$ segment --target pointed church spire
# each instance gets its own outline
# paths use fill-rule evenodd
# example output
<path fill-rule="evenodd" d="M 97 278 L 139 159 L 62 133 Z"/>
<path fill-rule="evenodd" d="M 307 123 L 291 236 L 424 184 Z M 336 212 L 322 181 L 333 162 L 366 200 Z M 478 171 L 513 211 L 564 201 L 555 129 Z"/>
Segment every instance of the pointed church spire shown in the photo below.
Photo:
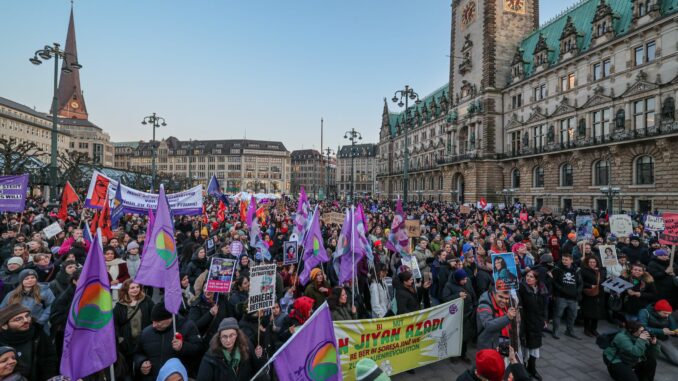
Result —
<path fill-rule="evenodd" d="M 71 2 L 71 8 L 70 17 L 65 46 L 65 51 L 66 55 L 62 67 L 71 68 L 70 72 L 61 71 L 58 90 L 58 98 L 59 102 L 58 109 L 58 116 L 65 118 L 89 119 L 80 82 L 79 69 L 71 66 L 72 63 L 78 62 L 73 10 L 73 6 Z"/>

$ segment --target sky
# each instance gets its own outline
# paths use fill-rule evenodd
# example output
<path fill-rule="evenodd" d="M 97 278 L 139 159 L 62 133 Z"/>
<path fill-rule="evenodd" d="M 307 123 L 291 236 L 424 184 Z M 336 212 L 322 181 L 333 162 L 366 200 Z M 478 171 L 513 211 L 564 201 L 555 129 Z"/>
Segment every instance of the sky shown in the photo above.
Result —
<path fill-rule="evenodd" d="M 288 150 L 320 147 L 320 119 L 324 119 L 324 148 L 347 144 L 344 133 L 353 128 L 360 132 L 364 141 L 377 143 L 384 97 L 390 99 L 396 91 L 409 84 L 422 98 L 448 81 L 450 34 L 450 0 L 277 0 L 153 0 L 133 1 L 75 0 L 74 12 L 81 81 L 90 120 L 109 133 L 113 142 L 151 140 L 152 130 L 139 124 L 144 117 L 154 112 L 166 119 L 168 125 L 156 131 L 158 139 L 174 136 L 180 139 L 253 139 L 282 141 Z M 0 26 L 2 49 L 0 56 L 0 95 L 44 112 L 49 109 L 52 95 L 53 67 L 48 63 L 37 67 L 27 62 L 36 50 L 54 42 L 65 43 L 70 7 L 69 0 L 3 0 L 3 20 Z M 540 1 L 541 23 L 561 12 L 575 0 Z"/>

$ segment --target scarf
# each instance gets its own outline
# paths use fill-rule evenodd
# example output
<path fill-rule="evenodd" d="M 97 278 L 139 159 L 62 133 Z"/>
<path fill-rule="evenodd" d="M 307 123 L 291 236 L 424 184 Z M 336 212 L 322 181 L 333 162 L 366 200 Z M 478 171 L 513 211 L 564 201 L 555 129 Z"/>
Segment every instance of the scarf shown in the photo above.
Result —
<path fill-rule="evenodd" d="M 21 331 L 5 330 L 0 333 L 0 340 L 5 344 L 15 348 L 20 345 L 32 340 L 35 335 L 35 326 L 31 324 L 31 327 L 26 331 Z"/>
<path fill-rule="evenodd" d="M 241 355 L 236 342 L 236 345 L 231 353 L 225 349 L 222 350 L 226 364 L 233 370 L 235 374 L 237 374 L 239 365 L 241 359 Z"/>
<path fill-rule="evenodd" d="M 106 261 L 106 265 L 108 272 L 110 275 L 112 280 L 116 280 L 118 278 L 119 274 L 119 265 L 124 263 L 126 262 L 122 260 L 117 258 L 114 258 L 114 259 L 110 261 Z"/>

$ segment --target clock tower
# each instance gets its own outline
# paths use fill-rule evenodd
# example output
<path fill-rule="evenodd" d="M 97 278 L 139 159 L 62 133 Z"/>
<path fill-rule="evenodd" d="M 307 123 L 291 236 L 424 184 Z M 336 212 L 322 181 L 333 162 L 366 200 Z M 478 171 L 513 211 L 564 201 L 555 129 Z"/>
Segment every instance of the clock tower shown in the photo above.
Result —
<path fill-rule="evenodd" d="M 88 115 L 81 87 L 78 68 L 72 68 L 70 72 L 61 71 L 58 90 L 58 115 L 60 118 L 73 119 L 79 119 L 88 120 Z M 71 7 L 70 18 L 65 46 L 64 50 L 66 54 L 62 67 L 70 67 L 70 63 L 78 61 L 73 11 Z"/>

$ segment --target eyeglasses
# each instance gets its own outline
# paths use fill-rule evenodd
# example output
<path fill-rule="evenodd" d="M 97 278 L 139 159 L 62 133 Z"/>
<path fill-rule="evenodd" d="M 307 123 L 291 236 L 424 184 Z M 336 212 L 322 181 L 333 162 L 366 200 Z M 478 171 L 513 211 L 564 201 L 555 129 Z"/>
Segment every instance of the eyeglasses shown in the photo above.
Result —
<path fill-rule="evenodd" d="M 235 334 L 221 335 L 220 336 L 221 339 L 230 340 L 235 339 L 237 336 L 237 334 L 233 333 Z"/>

